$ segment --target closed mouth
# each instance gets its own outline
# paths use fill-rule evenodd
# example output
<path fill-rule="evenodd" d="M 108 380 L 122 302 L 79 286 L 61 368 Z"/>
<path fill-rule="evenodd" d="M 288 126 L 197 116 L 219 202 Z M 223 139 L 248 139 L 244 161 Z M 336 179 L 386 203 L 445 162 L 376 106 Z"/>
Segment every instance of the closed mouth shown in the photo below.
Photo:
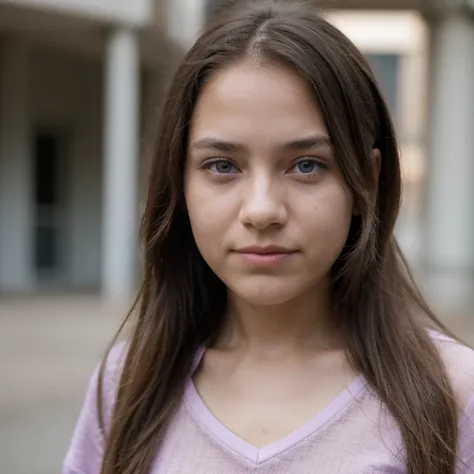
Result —
<path fill-rule="evenodd" d="M 253 246 L 243 247 L 235 250 L 235 252 L 242 254 L 249 254 L 265 256 L 265 255 L 269 256 L 274 255 L 286 255 L 298 252 L 296 250 L 279 246 L 270 245 L 272 246 Z"/>

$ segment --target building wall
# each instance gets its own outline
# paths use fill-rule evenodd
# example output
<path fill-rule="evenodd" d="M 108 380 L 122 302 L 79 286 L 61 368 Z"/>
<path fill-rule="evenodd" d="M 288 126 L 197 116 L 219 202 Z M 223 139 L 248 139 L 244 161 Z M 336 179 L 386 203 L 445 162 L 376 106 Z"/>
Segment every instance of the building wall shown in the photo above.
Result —
<path fill-rule="evenodd" d="M 0 43 L 0 287 L 12 291 L 27 291 L 31 289 L 32 283 L 30 278 L 31 248 L 31 236 L 30 227 L 32 207 L 29 187 L 31 179 L 31 161 L 29 157 L 29 144 L 27 139 L 29 135 L 28 58 L 28 50 L 22 42 L 3 39 Z"/>
<path fill-rule="evenodd" d="M 153 20 L 154 0 L 0 0 L 0 4 L 3 3 L 16 5 L 49 11 L 56 11 L 62 13 L 73 15 L 78 15 L 91 18 L 106 22 L 117 22 L 136 25 L 145 25 Z"/>
<path fill-rule="evenodd" d="M 65 134 L 67 140 L 64 158 L 66 159 L 65 172 L 66 185 L 64 217 L 65 259 L 65 284 L 77 287 L 89 287 L 98 285 L 100 274 L 101 185 L 102 174 L 101 167 L 102 94 L 101 63 L 56 52 L 43 50 L 36 53 L 32 58 L 31 73 L 32 122 L 40 126 L 57 128 Z"/>
<path fill-rule="evenodd" d="M 29 150 L 27 158 L 23 157 L 21 167 L 16 167 L 14 161 L 0 155 L 0 160 L 7 174 L 19 175 L 20 194 L 13 197 L 10 187 L 10 194 L 2 196 L 3 202 L 0 226 L 3 237 L 8 237 L 6 256 L 28 253 L 29 275 L 21 275 L 13 285 L 0 285 L 0 290 L 31 291 L 41 288 L 41 282 L 37 280 L 34 262 L 35 229 L 36 217 L 34 201 L 34 181 L 33 150 L 35 133 L 39 130 L 51 130 L 65 138 L 64 152 L 61 157 L 63 173 L 60 184 L 64 200 L 61 209 L 60 239 L 64 244 L 62 248 L 62 271 L 52 283 L 54 288 L 90 288 L 98 285 L 100 277 L 101 193 L 101 161 L 102 93 L 101 66 L 99 62 L 54 51 L 28 47 L 28 105 L 27 124 L 30 140 L 25 150 Z M 12 238 L 6 231 L 18 213 L 28 218 L 24 230 L 28 238 Z M 20 202 L 18 196 L 24 197 Z M 3 148 L 4 154 L 9 151 Z M 21 203 L 22 209 L 17 208 Z"/>

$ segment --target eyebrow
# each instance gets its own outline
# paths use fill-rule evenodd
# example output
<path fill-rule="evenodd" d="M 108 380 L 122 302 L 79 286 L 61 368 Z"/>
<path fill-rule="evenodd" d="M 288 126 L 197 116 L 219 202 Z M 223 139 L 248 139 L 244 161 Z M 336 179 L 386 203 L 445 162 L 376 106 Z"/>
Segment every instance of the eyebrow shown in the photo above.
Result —
<path fill-rule="evenodd" d="M 191 143 L 190 149 L 195 150 L 208 150 L 210 149 L 221 152 L 232 153 L 242 152 L 247 150 L 246 146 L 242 144 L 231 142 L 210 137 L 204 137 L 196 140 Z M 320 134 L 309 136 L 285 142 L 279 148 L 290 151 L 301 151 L 313 148 L 328 148 L 332 146 L 332 141 L 328 136 Z"/>
<path fill-rule="evenodd" d="M 332 142 L 330 138 L 325 135 L 320 134 L 289 141 L 283 144 L 282 148 L 290 150 L 299 151 L 308 149 L 313 148 L 328 148 L 332 146 Z"/>

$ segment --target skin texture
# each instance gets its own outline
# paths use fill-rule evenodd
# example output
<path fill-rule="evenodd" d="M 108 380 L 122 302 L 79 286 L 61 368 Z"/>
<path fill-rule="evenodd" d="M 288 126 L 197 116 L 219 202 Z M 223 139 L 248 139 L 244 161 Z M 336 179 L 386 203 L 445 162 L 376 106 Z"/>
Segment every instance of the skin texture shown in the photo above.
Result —
<path fill-rule="evenodd" d="M 326 127 L 319 111 L 302 80 L 291 70 L 279 65 L 260 65 L 248 61 L 231 65 L 212 76 L 200 95 L 192 120 L 185 177 L 185 198 L 194 237 L 201 254 L 211 268 L 226 284 L 229 294 L 229 307 L 223 334 L 214 348 L 208 349 L 195 379 L 196 387 L 204 401 L 218 419 L 234 433 L 255 446 L 263 446 L 286 436 L 322 409 L 345 388 L 355 375 L 348 366 L 343 350 L 332 337 L 327 322 L 331 317 L 331 286 L 330 269 L 345 244 L 353 212 L 353 200 L 336 165 Z M 284 257 L 254 257 L 235 252 L 250 245 L 279 245 L 293 253 Z"/>
<path fill-rule="evenodd" d="M 190 134 L 185 180 L 185 198 L 195 240 L 203 258 L 228 287 L 233 302 L 241 301 L 254 306 L 276 306 L 290 302 L 294 305 L 301 298 L 318 300 L 327 304 L 331 266 L 339 255 L 347 238 L 353 210 L 353 202 L 334 160 L 326 128 L 320 113 L 302 80 L 294 72 L 279 65 L 258 65 L 249 61 L 231 65 L 213 76 L 203 89 L 194 112 Z M 279 245 L 296 252 L 278 264 L 270 266 L 252 265 L 234 251 L 250 245 Z M 285 144 L 312 137 L 321 138 L 319 144 L 291 148 Z M 213 146 L 212 140 L 228 143 L 228 146 Z"/>

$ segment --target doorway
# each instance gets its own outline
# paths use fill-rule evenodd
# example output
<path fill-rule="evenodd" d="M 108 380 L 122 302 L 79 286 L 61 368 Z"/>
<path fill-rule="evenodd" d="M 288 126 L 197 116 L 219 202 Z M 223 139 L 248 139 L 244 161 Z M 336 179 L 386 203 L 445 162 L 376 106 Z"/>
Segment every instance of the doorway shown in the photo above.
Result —
<path fill-rule="evenodd" d="M 60 129 L 39 127 L 35 130 L 33 155 L 34 163 L 34 266 L 36 274 L 38 289 L 56 289 L 67 285 L 66 273 L 67 267 L 67 208 L 67 142 L 65 133 Z"/>

